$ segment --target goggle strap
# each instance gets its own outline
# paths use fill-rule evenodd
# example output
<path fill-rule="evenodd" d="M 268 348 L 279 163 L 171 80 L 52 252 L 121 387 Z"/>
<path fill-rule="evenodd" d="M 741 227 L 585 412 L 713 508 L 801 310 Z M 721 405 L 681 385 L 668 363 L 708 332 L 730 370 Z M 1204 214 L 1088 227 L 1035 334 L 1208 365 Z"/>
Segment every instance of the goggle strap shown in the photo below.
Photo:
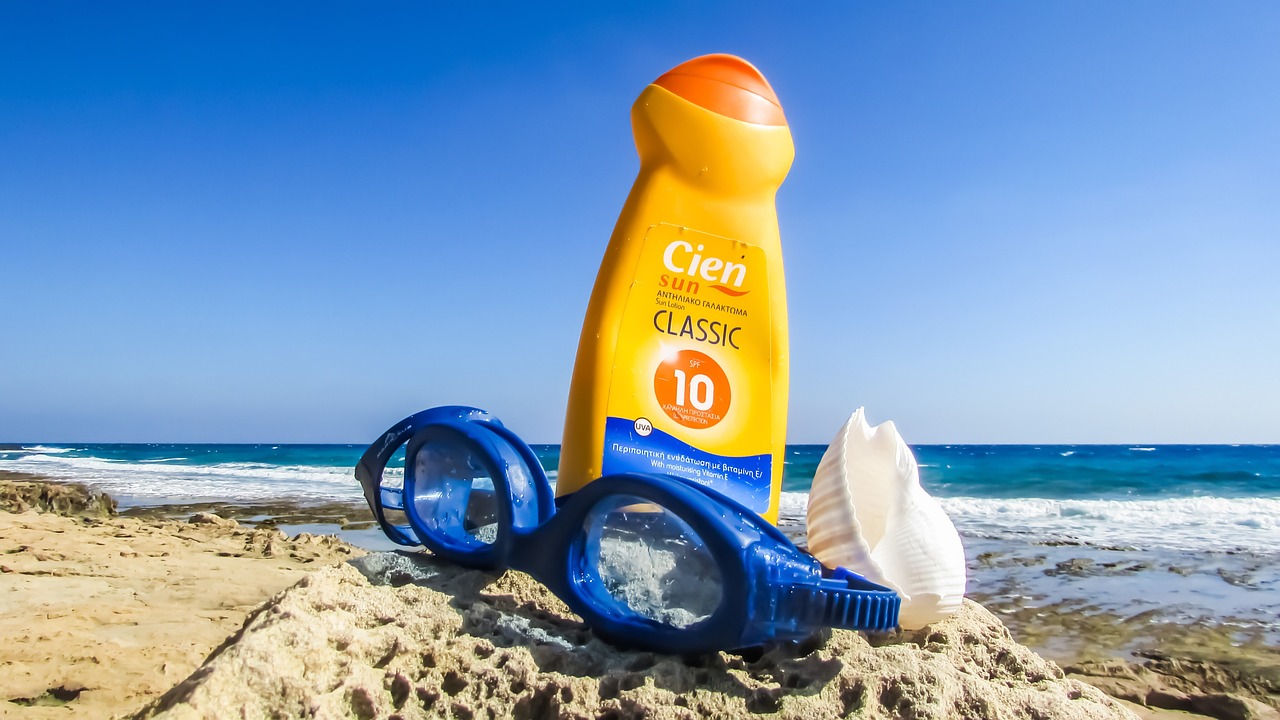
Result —
<path fill-rule="evenodd" d="M 782 614 L 804 619 L 808 625 L 836 627 L 846 629 L 880 631 L 893 629 L 897 626 L 901 600 L 897 593 L 890 589 L 871 582 L 859 575 L 843 568 L 837 568 L 830 577 L 819 580 L 817 584 L 792 585 L 783 595 L 790 606 Z"/>

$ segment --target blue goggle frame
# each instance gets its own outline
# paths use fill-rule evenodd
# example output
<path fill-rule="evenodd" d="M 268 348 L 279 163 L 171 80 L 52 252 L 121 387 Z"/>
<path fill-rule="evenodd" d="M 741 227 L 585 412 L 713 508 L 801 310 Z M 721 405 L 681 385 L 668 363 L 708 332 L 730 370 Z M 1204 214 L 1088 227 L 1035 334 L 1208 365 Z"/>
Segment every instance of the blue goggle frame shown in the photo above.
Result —
<path fill-rule="evenodd" d="M 355 471 L 369 503 L 387 537 L 402 545 L 423 545 L 436 554 L 464 566 L 486 569 L 511 568 L 528 573 L 548 587 L 603 638 L 616 644 L 667 653 L 694 653 L 753 646 L 771 640 L 803 637 L 822 627 L 885 631 L 896 626 L 900 600 L 895 592 L 842 568 L 829 572 L 755 512 L 719 493 L 685 479 L 672 476 L 630 473 L 602 477 L 558 501 L 533 451 L 493 416 L 474 408 L 452 406 L 426 410 L 396 424 L 366 451 Z M 721 602 L 710 615 L 686 627 L 676 627 L 646 618 L 612 597 L 589 562 L 585 527 L 594 509 L 619 495 L 658 505 L 680 518 L 696 533 L 720 570 Z M 414 501 L 420 482 L 413 465 L 417 451 L 428 443 L 469 449 L 478 469 L 492 479 L 497 531 L 490 544 L 469 541 L 464 533 L 436 532 L 438 518 L 422 518 Z M 408 442 L 403 491 L 381 487 L 381 473 L 400 445 Z M 404 511 L 409 527 L 389 523 L 382 508 Z M 469 495 L 458 500 L 465 508 Z"/>
<path fill-rule="evenodd" d="M 475 421 L 490 423 L 494 430 L 513 441 L 519 451 L 526 453 L 525 464 L 541 471 L 541 466 L 532 450 L 486 411 L 466 406 L 441 406 L 422 411 L 402 420 L 391 427 L 364 452 L 355 469 L 355 475 L 361 486 L 366 500 L 385 535 L 395 543 L 409 547 L 426 545 L 411 526 L 393 524 L 386 518 L 385 510 L 405 512 L 404 489 L 384 486 L 382 473 L 395 453 L 419 431 L 430 425 L 448 425 Z M 554 493 L 543 475 L 544 483 L 538 501 L 539 506 L 554 512 Z M 406 448 L 406 457 L 412 458 Z"/>

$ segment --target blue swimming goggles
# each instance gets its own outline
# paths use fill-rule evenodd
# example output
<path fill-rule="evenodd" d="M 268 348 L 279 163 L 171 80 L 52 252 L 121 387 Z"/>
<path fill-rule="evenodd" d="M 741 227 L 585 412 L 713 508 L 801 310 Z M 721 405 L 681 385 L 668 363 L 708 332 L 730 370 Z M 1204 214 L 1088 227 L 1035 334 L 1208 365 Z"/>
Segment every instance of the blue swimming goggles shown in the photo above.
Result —
<path fill-rule="evenodd" d="M 511 568 L 528 573 L 548 587 L 603 638 L 616 644 L 665 653 L 696 653 L 753 646 L 772 640 L 801 638 L 822 627 L 885 631 L 896 626 L 900 602 L 897 594 L 841 567 L 829 572 L 748 507 L 691 481 L 670 476 L 628 473 L 602 477 L 558 501 L 533 451 L 493 416 L 475 408 L 452 406 L 425 410 L 394 425 L 367 450 L 354 471 L 375 516 L 389 539 L 406 546 L 424 545 L 434 553 L 464 566 L 487 569 Z M 407 443 L 402 487 L 382 483 L 385 467 L 401 446 Z M 388 517 L 389 510 L 403 515 L 407 525 Z"/>

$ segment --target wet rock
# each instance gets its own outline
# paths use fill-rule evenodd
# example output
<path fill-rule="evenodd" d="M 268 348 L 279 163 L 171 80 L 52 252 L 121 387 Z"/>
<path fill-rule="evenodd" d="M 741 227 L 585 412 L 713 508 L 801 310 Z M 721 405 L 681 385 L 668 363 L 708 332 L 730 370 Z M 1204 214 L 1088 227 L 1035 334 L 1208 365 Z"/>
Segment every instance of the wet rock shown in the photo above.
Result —
<path fill-rule="evenodd" d="M 1140 664 L 1121 661 L 1091 661 L 1065 667 L 1067 675 L 1083 680 L 1112 696 L 1149 707 L 1195 713 L 1223 720 L 1280 720 L 1280 710 L 1275 705 L 1278 688 L 1264 678 L 1236 672 L 1213 663 L 1149 654 L 1146 662 Z"/>
<path fill-rule="evenodd" d="M 0 510 L 13 513 L 20 513 L 32 510 L 76 517 L 106 518 L 116 515 L 116 501 L 107 494 L 90 490 L 87 486 L 77 483 L 55 483 L 36 480 L 30 481 L 0 480 Z"/>
<path fill-rule="evenodd" d="M 1031 567 L 1042 564 L 1047 560 L 1047 555 L 1041 554 L 1030 556 L 1014 555 L 1001 552 L 985 552 L 978 555 L 971 566 L 971 570 L 988 568 Z"/>
<path fill-rule="evenodd" d="M 1069 560 L 1056 563 L 1055 568 L 1043 570 L 1044 574 L 1050 576 L 1056 576 L 1063 575 L 1079 577 L 1085 577 L 1093 573 L 1095 561 L 1089 558 L 1073 558 Z"/>
<path fill-rule="evenodd" d="M 239 523 L 233 519 L 220 517 L 219 515 L 207 512 L 200 512 L 191 516 L 188 522 L 192 524 L 205 525 L 209 525 L 225 527 L 238 527 Z"/>
<path fill-rule="evenodd" d="M 1239 572 L 1233 572 L 1225 568 L 1219 567 L 1216 571 L 1219 577 L 1229 584 L 1237 587 L 1250 588 L 1258 588 L 1253 578 L 1253 569 L 1249 568 Z"/>

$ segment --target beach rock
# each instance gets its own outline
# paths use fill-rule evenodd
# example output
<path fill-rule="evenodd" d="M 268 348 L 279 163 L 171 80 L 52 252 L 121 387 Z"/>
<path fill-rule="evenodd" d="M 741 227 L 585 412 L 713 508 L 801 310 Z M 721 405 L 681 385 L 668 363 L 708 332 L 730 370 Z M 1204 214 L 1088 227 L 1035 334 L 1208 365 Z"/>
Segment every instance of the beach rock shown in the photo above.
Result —
<path fill-rule="evenodd" d="M 200 512 L 191 516 L 188 522 L 192 524 L 205 525 L 211 525 L 229 527 L 238 527 L 239 523 L 235 519 L 225 518 L 213 513 L 205 512 Z"/>
<path fill-rule="evenodd" d="M 1044 574 L 1049 576 L 1064 575 L 1079 577 L 1085 577 L 1092 573 L 1095 564 L 1095 560 L 1088 558 L 1073 558 L 1069 560 L 1057 563 L 1055 568 L 1043 570 Z"/>
<path fill-rule="evenodd" d="M 38 481 L 0 480 L 0 510 L 13 513 L 22 513 L 32 509 L 66 516 L 104 518 L 116 516 L 116 501 L 105 493 L 92 491 L 87 486 L 77 483 L 57 483 Z"/>
<path fill-rule="evenodd" d="M 840 629 L 751 652 L 682 657 L 617 649 L 599 640 L 560 601 L 527 575 L 463 570 L 422 554 L 384 553 L 312 573 L 253 612 L 241 630 L 185 680 L 137 714 L 138 718 L 222 717 L 228 707 L 241 717 L 390 718 L 649 718 L 653 720 L 710 717 L 738 718 L 769 714 L 784 718 L 1134 718 L 1133 714 L 1092 686 L 1064 677 L 1059 667 L 1014 642 L 997 618 L 970 600 L 955 615 L 918 631 L 870 637 Z"/>
<path fill-rule="evenodd" d="M 1151 654 L 1142 664 L 1114 660 L 1085 662 L 1065 667 L 1066 672 L 1095 686 L 1112 696 L 1149 707 L 1195 713 L 1221 720 L 1280 720 L 1280 709 L 1276 706 L 1280 696 L 1280 687 L 1262 675 L 1236 672 L 1219 664 Z"/>
<path fill-rule="evenodd" d="M 278 553 L 277 546 L 288 539 L 282 531 L 272 527 L 259 527 L 245 534 L 244 549 L 246 555 L 258 557 L 273 557 Z"/>

